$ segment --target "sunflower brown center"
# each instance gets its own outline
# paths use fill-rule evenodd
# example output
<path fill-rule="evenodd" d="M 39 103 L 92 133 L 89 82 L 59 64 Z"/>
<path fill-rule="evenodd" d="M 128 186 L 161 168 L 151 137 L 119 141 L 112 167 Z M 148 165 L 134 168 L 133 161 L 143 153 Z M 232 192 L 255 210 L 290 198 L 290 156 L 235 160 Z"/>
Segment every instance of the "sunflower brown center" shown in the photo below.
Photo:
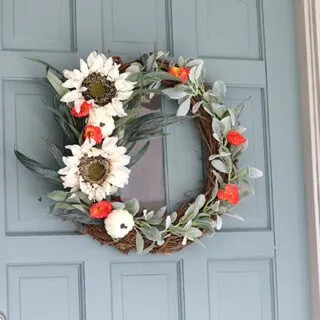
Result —
<path fill-rule="evenodd" d="M 102 75 L 98 73 L 92 73 L 87 76 L 81 84 L 88 89 L 82 93 L 86 100 L 93 99 L 98 106 L 103 106 L 111 102 L 116 95 L 117 91 L 115 87 L 114 82 L 107 80 L 107 77 Z"/>
<path fill-rule="evenodd" d="M 89 90 L 91 95 L 96 98 L 99 97 L 103 97 L 105 93 L 105 87 L 100 83 L 95 82 L 91 84 Z"/>
<path fill-rule="evenodd" d="M 81 158 L 79 165 L 79 171 L 81 176 L 85 182 L 88 182 L 92 184 L 96 184 L 100 185 L 103 184 L 106 180 L 109 174 L 110 170 L 110 166 L 108 160 L 102 157 L 103 156 L 93 157 L 89 157 L 85 156 Z"/>

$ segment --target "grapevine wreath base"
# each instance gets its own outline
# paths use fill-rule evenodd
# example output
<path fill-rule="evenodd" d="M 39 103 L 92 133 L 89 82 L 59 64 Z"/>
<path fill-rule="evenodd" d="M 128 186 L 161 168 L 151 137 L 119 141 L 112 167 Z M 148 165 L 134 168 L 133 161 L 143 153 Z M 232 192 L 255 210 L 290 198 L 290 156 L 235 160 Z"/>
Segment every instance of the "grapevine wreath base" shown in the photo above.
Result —
<path fill-rule="evenodd" d="M 138 254 L 153 253 L 170 254 L 181 250 L 206 234 L 212 235 L 222 227 L 222 216 L 228 216 L 242 220 L 242 218 L 232 211 L 235 205 L 253 191 L 248 179 L 261 177 L 263 172 L 250 166 L 238 167 L 238 158 L 245 150 L 248 144 L 247 140 L 242 134 L 246 129 L 239 124 L 238 118 L 243 108 L 243 103 L 235 107 L 229 107 L 222 103 L 226 93 L 226 85 L 221 81 L 216 81 L 211 88 L 203 79 L 203 60 L 181 58 L 175 62 L 169 61 L 167 53 L 159 52 L 143 54 L 140 59 L 124 64 L 120 57 L 107 57 L 94 51 L 89 56 L 86 62 L 80 59 L 80 69 L 59 71 L 45 62 L 33 59 L 45 65 L 47 79 L 57 93 L 52 106 L 48 103 L 48 108 L 53 114 L 65 137 L 68 151 L 66 153 L 48 139 L 43 139 L 58 164 L 59 169 L 48 168 L 15 150 L 16 155 L 21 164 L 60 188 L 44 196 L 54 201 L 50 208 L 50 213 L 64 220 L 72 221 L 80 233 L 89 235 L 102 244 L 113 246 L 125 254 L 134 249 Z M 163 127 L 182 121 L 194 121 L 199 131 L 203 146 L 203 157 L 206 161 L 206 179 L 200 195 L 195 199 L 186 200 L 175 212 L 168 213 L 164 207 L 155 212 L 141 208 L 138 199 L 132 199 L 124 203 L 121 200 L 119 190 L 129 183 L 130 167 L 135 164 L 145 153 L 152 138 L 164 136 Z M 140 116 L 139 111 L 141 104 L 152 99 L 155 94 L 163 94 L 178 101 L 179 106 L 176 115 L 155 112 L 148 115 Z M 146 144 L 136 152 L 134 148 L 138 140 L 145 140 Z"/>

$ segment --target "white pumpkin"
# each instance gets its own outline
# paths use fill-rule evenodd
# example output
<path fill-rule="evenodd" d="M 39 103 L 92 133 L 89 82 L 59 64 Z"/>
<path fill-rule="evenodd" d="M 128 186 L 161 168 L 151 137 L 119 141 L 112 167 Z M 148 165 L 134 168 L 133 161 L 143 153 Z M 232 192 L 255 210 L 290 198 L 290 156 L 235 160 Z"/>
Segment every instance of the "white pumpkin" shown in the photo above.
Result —
<path fill-rule="evenodd" d="M 113 210 L 104 221 L 106 232 L 113 238 L 117 239 L 125 237 L 133 228 L 134 224 L 134 220 L 132 214 L 130 214 L 127 210 L 123 210 L 117 209 L 119 210 Z"/>

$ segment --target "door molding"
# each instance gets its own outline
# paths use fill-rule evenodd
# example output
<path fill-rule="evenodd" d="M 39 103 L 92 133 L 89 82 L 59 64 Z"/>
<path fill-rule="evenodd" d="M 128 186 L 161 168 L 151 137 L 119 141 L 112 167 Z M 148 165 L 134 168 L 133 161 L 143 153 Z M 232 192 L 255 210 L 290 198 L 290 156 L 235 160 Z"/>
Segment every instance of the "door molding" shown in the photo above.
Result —
<path fill-rule="evenodd" d="M 320 111 L 319 107 L 320 99 L 320 25 L 320 4 L 318 0 L 295 0 L 296 14 L 296 27 L 298 41 L 299 69 L 301 111 L 303 130 L 303 142 L 305 177 L 306 207 L 308 234 L 308 241 L 310 280 L 312 315 L 313 320 L 320 319 Z"/>

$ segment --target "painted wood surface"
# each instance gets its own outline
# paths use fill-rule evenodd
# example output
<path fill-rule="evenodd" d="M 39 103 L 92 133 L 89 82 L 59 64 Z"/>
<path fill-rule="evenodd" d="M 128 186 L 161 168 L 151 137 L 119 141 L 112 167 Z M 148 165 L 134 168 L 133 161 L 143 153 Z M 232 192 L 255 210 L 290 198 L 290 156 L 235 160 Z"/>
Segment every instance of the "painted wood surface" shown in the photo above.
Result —
<path fill-rule="evenodd" d="M 105 0 L 56 0 L 2 0 L 1 12 L 0 91 L 1 103 L 0 180 L 0 309 L 12 320 L 95 319 L 132 320 L 158 319 L 215 320 L 309 320 L 309 304 L 300 120 L 294 33 L 293 5 L 291 0 L 173 0 Z M 244 223 L 224 219 L 225 229 L 215 237 L 203 239 L 207 249 L 194 245 L 172 256 L 152 256 L 122 255 L 113 249 L 101 246 L 87 237 L 74 234 L 72 226 L 45 215 L 49 203 L 39 203 L 36 199 L 50 188 L 19 165 L 12 154 L 14 145 L 33 157 L 50 164 L 52 160 L 38 140 L 45 135 L 58 142 L 62 139 L 44 105 L 53 95 L 43 81 L 44 71 L 42 67 L 23 58 L 27 56 L 42 59 L 62 69 L 77 67 L 80 57 L 85 57 L 93 49 L 134 58 L 138 53 L 152 49 L 155 43 L 174 54 L 204 58 L 208 82 L 223 78 L 230 89 L 227 100 L 231 105 L 251 96 L 241 120 L 249 129 L 250 148 L 243 160 L 263 169 L 265 176 L 256 182 L 256 196 L 241 203 L 239 211 L 246 219 Z M 149 177 L 141 177 L 146 190 L 139 194 L 148 202 L 161 200 L 161 178 L 164 182 L 162 194 L 170 208 L 176 208 L 180 202 L 198 193 L 203 177 L 201 144 L 192 122 L 167 129 L 169 135 L 162 145 L 158 143 L 149 158 L 163 156 L 163 171 L 159 160 L 155 165 L 154 181 L 146 182 Z M 162 98 L 162 110 L 176 110 L 175 103 Z"/>

